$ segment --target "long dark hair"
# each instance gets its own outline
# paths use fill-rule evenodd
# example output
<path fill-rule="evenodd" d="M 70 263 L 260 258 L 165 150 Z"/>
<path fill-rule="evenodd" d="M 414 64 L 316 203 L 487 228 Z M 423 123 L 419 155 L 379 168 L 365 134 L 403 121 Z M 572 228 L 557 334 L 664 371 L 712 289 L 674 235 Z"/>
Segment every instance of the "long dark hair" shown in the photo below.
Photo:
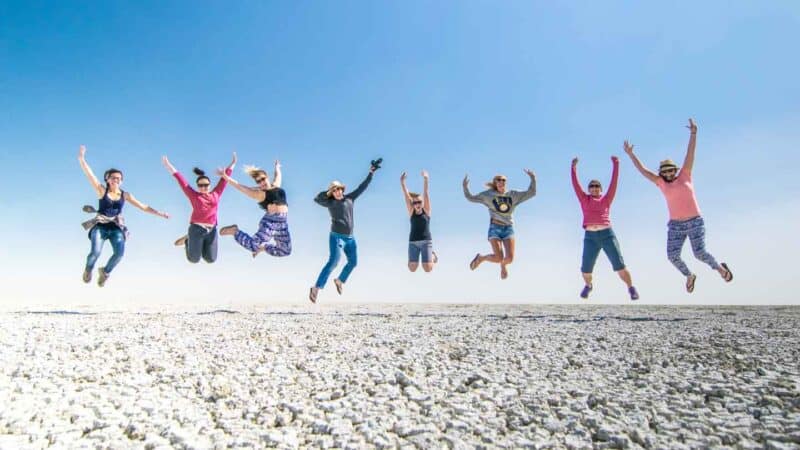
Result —
<path fill-rule="evenodd" d="M 210 177 L 206 176 L 204 171 L 194 166 L 193 171 L 197 176 L 196 183 L 198 183 L 202 179 L 206 179 L 210 181 Z"/>

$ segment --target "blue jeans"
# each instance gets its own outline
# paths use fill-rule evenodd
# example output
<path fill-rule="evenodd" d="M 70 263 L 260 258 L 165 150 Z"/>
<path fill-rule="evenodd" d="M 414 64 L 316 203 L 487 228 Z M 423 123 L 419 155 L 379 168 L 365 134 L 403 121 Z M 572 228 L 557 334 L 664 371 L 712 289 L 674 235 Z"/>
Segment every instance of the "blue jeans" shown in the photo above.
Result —
<path fill-rule="evenodd" d="M 331 232 L 329 238 L 329 247 L 330 255 L 326 264 L 320 273 L 315 285 L 320 289 L 324 288 L 331 273 L 338 263 L 340 258 L 340 249 L 343 249 L 347 259 L 347 263 L 338 278 L 342 283 L 346 282 L 350 274 L 357 264 L 357 247 L 355 238 L 351 235 L 347 235 Z"/>
<path fill-rule="evenodd" d="M 493 239 L 498 240 L 506 240 L 514 238 L 514 230 L 512 225 L 500 225 L 490 221 L 490 226 L 488 232 L 488 239 L 491 240 Z"/>
<path fill-rule="evenodd" d="M 620 250 L 618 242 L 614 233 L 611 228 L 601 230 L 585 232 L 581 271 L 583 273 L 592 273 L 597 258 L 601 249 L 603 250 L 611 263 L 614 271 L 624 270 L 625 266 Z"/>
<path fill-rule="evenodd" d="M 113 254 L 109 259 L 104 268 L 105 273 L 109 274 L 119 262 L 124 255 L 125 243 L 125 239 L 123 231 L 115 226 L 104 226 L 98 225 L 91 229 L 89 233 L 89 238 L 91 242 L 91 250 L 87 258 L 85 270 L 91 271 L 100 255 L 105 240 L 109 240 L 113 250 Z"/>

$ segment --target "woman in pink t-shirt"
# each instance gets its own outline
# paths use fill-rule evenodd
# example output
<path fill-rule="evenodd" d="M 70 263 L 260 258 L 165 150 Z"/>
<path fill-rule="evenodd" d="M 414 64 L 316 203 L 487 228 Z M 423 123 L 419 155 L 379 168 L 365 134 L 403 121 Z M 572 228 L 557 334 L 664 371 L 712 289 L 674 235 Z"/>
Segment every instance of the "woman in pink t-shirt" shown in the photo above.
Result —
<path fill-rule="evenodd" d="M 226 179 L 220 179 L 215 187 L 211 190 L 211 180 L 203 171 L 195 167 L 192 171 L 197 175 L 196 182 L 197 190 L 193 189 L 185 178 L 170 162 L 167 156 L 162 156 L 162 163 L 175 179 L 189 201 L 192 207 L 190 222 L 187 234 L 175 241 L 175 246 L 184 246 L 187 260 L 192 263 L 198 263 L 201 258 L 208 263 L 214 263 L 217 257 L 218 249 L 217 217 L 220 198 L 227 184 Z M 232 160 L 225 172 L 230 174 L 237 160 L 235 151 Z"/>
<path fill-rule="evenodd" d="M 572 159 L 571 172 L 572 185 L 582 209 L 583 215 L 583 226 L 585 230 L 581 271 L 585 285 L 579 296 L 586 299 L 593 288 L 592 281 L 592 272 L 601 248 L 611 262 L 613 269 L 627 285 L 631 300 L 638 300 L 639 295 L 636 289 L 632 284 L 631 276 L 624 263 L 617 239 L 611 227 L 610 216 L 610 207 L 615 195 L 617 187 L 619 170 L 619 161 L 616 156 L 612 156 L 613 171 L 607 195 L 602 195 L 602 184 L 597 180 L 591 180 L 588 185 L 589 193 L 584 192 L 578 180 L 577 171 L 578 157 Z"/>
<path fill-rule="evenodd" d="M 625 141 L 624 148 L 636 167 L 643 176 L 656 184 L 665 196 L 669 212 L 667 251 L 669 260 L 686 278 L 686 288 L 689 293 L 693 292 L 696 279 L 696 275 L 691 272 L 681 257 L 681 250 L 688 236 L 695 257 L 717 270 L 725 281 L 730 282 L 734 277 L 726 263 L 717 263 L 713 256 L 705 250 L 705 228 L 696 199 L 692 182 L 692 172 L 695 154 L 697 126 L 690 117 L 689 121 L 690 137 L 683 167 L 678 171 L 677 165 L 670 159 L 661 161 L 658 175 L 645 168 L 633 152 L 633 146 Z"/>

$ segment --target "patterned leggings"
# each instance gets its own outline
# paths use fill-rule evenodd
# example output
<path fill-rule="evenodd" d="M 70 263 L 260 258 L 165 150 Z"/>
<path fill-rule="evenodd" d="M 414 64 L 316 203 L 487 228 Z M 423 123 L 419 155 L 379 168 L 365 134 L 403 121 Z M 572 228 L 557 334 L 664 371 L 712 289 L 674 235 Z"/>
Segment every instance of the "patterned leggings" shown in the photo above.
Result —
<path fill-rule="evenodd" d="M 240 230 L 234 235 L 235 240 L 243 247 L 255 253 L 262 249 L 267 253 L 273 256 L 280 257 L 291 255 L 291 239 L 288 227 L 287 217 L 288 213 L 278 213 L 272 214 L 266 213 L 259 222 L 259 228 L 256 234 L 252 237 Z"/>
<path fill-rule="evenodd" d="M 716 270 L 720 267 L 712 255 L 705 250 L 705 230 L 703 218 L 699 216 L 694 218 L 682 221 L 670 220 L 668 226 L 667 255 L 670 261 L 683 275 L 688 277 L 691 273 L 685 262 L 681 259 L 681 251 L 687 236 L 689 237 L 694 256 Z"/>

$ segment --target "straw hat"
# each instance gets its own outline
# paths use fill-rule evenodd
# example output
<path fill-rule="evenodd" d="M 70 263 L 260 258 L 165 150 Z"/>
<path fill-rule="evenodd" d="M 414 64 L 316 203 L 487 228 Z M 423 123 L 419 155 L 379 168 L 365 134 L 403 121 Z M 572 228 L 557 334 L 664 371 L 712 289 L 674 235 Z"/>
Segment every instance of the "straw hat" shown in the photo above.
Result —
<path fill-rule="evenodd" d="M 679 168 L 678 167 L 675 163 L 675 162 L 670 159 L 667 159 L 660 162 L 659 171 L 659 173 L 662 172 L 666 169 L 673 169 L 677 170 Z"/>
<path fill-rule="evenodd" d="M 335 180 L 330 183 L 327 192 L 326 196 L 330 197 L 333 195 L 333 191 L 340 188 L 345 191 L 345 185 L 340 182 L 341 181 Z"/>

